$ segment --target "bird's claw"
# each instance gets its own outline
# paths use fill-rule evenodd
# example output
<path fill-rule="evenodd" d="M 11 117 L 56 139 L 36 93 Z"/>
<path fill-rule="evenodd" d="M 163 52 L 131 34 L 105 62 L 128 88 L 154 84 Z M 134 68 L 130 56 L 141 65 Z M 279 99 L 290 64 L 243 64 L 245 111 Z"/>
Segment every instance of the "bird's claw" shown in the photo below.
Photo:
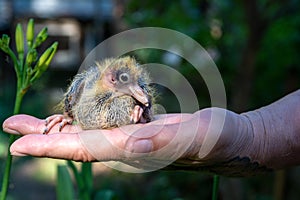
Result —
<path fill-rule="evenodd" d="M 132 113 L 130 117 L 130 122 L 133 124 L 138 123 L 136 122 L 140 121 L 141 118 L 144 110 L 139 105 L 135 105 L 135 106 Z"/>
<path fill-rule="evenodd" d="M 59 131 L 60 133 L 63 127 L 62 121 L 59 125 Z"/>
<path fill-rule="evenodd" d="M 59 124 L 59 131 L 60 133 L 62 129 L 65 125 L 70 124 L 72 124 L 73 120 L 72 118 L 67 118 L 63 115 L 59 114 L 55 115 L 53 115 L 45 119 L 45 126 L 46 126 L 43 132 L 43 134 L 47 134 L 51 128 L 53 128 L 58 122 Z"/>
<path fill-rule="evenodd" d="M 43 134 L 47 134 L 48 130 L 47 126 L 46 128 L 45 126 L 43 133 Z"/>

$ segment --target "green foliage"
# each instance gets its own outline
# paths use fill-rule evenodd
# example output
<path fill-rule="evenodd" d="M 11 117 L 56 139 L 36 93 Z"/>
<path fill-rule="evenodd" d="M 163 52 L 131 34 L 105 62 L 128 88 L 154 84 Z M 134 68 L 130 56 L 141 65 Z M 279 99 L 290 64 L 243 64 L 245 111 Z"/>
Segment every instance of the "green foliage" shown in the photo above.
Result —
<path fill-rule="evenodd" d="M 94 179 L 92 172 L 92 163 L 88 162 L 82 163 L 80 165 L 80 170 L 77 169 L 77 168 L 72 161 L 67 161 L 68 168 L 70 169 L 75 179 L 77 185 L 78 191 L 78 198 L 81 200 L 101 199 L 106 200 L 116 200 L 118 199 L 116 194 L 113 190 L 100 188 L 99 190 L 95 190 L 93 187 L 93 177 Z M 61 188 L 59 187 L 63 186 L 63 183 L 59 183 L 63 180 L 57 179 L 57 195 L 58 197 L 64 195 L 65 191 Z M 72 191 L 68 191 L 74 196 L 76 196 L 73 190 Z M 69 173 L 66 169 L 65 171 L 63 172 L 68 174 L 68 175 L 65 176 L 69 176 Z M 68 179 L 69 183 L 65 183 L 67 184 L 71 184 L 71 179 Z"/>
<path fill-rule="evenodd" d="M 299 50 L 299 14 L 300 4 L 299 0 L 292 0 L 284 3 L 279 1 L 273 2 L 266 0 L 257 0 L 252 3 L 232 0 L 216 1 L 198 1 L 194 0 L 186 1 L 173 1 L 171 4 L 166 1 L 159 2 L 147 1 L 141 1 L 131 0 L 126 10 L 125 17 L 130 27 L 155 26 L 174 29 L 188 35 L 197 41 L 212 54 L 218 55 L 214 59 L 222 75 L 226 88 L 228 96 L 229 106 L 231 109 L 231 102 L 236 100 L 233 97 L 239 84 L 246 84 L 249 80 L 252 90 L 246 104 L 248 109 L 264 105 L 278 98 L 287 92 L 296 89 L 299 85 L 299 79 L 294 77 L 300 71 L 297 59 Z M 242 70 L 247 71 L 248 66 L 243 66 L 243 59 L 247 57 L 247 49 L 250 43 L 248 39 L 252 35 L 257 35 L 251 27 L 250 22 L 258 27 L 256 31 L 262 33 L 261 40 L 257 49 L 254 49 L 253 56 L 255 66 L 253 74 L 249 74 L 244 77 L 242 83 L 238 81 L 237 77 Z M 261 22 L 253 18 L 246 13 L 247 8 L 253 13 L 255 8 L 258 11 L 257 15 Z M 191 69 L 181 67 L 187 69 L 186 74 L 193 74 Z M 201 95 L 201 99 L 205 99 L 206 95 Z M 188 65 L 182 61 L 181 66 Z M 155 53 L 149 56 L 154 58 Z M 294 82 L 288 81 L 293 78 Z M 193 78 L 189 78 L 193 83 Z"/>
<path fill-rule="evenodd" d="M 68 171 L 68 170 L 67 166 L 63 165 L 58 165 L 57 168 L 57 175 L 56 196 L 58 200 L 71 200 L 75 199 L 75 194 L 72 183 L 71 177 Z"/>
<path fill-rule="evenodd" d="M 72 171 L 76 181 L 78 187 L 79 193 L 79 199 L 83 200 L 87 200 L 91 199 L 92 195 L 93 185 L 92 166 L 92 164 L 90 163 L 82 163 L 81 166 L 81 171 L 78 171 L 76 167 L 72 161 L 67 161 L 69 167 Z"/>
<path fill-rule="evenodd" d="M 218 55 L 213 57 L 222 75 L 225 84 L 229 109 L 241 111 L 251 110 L 270 103 L 290 92 L 299 88 L 300 82 L 300 66 L 298 60 L 300 49 L 300 4 L 300 0 L 278 1 L 263 0 L 245 1 L 228 0 L 216 1 L 195 0 L 185 1 L 162 1 L 158 2 L 149 0 L 143 1 L 131 0 L 126 10 L 125 16 L 130 27 L 155 26 L 177 30 L 193 38 L 213 55 Z M 244 179 L 239 183 L 243 183 L 240 189 L 243 193 L 243 199 L 272 199 L 272 182 L 270 177 L 254 179 Z M 192 67 L 185 67 L 189 64 L 183 61 L 176 69 L 186 76 L 193 86 L 199 97 L 200 106 L 209 106 L 209 97 L 200 79 L 195 77 Z M 162 56 L 157 52 L 147 51 L 140 54 L 146 61 L 163 63 Z M 169 110 L 175 110 L 168 95 L 164 95 L 162 101 L 167 102 Z M 240 89 L 242 96 L 248 96 L 242 102 L 236 94 Z M 234 102 L 240 101 L 244 106 L 241 110 Z M 183 179 L 188 183 L 193 177 L 188 176 Z M 245 84 L 250 87 L 244 89 Z M 254 42 L 258 44 L 253 47 Z"/>
<path fill-rule="evenodd" d="M 212 183 L 213 179 L 209 176 L 202 173 L 183 171 L 162 171 L 164 170 L 140 174 L 136 174 L 124 173 L 116 171 L 110 171 L 104 172 L 100 174 L 96 174 L 94 178 L 95 182 L 94 185 L 95 189 L 103 191 L 110 190 L 108 191 L 113 191 L 118 199 L 141 199 L 150 200 L 157 199 L 155 200 L 174 199 L 185 199 L 189 200 L 196 199 L 211 199 Z"/>
<path fill-rule="evenodd" d="M 279 98 L 281 94 L 280 95 L 280 91 L 290 90 L 289 80 L 295 79 L 295 84 L 299 85 L 299 80 L 300 68 L 298 59 L 298 55 L 300 50 L 300 37 L 299 33 L 300 27 L 300 15 L 294 15 L 290 14 L 292 15 L 287 15 L 275 20 L 266 32 L 261 48 L 258 54 L 257 61 L 257 77 L 256 81 L 255 86 L 258 90 L 256 94 L 257 101 L 265 103 L 272 101 L 272 98 Z M 268 93 L 264 93 L 267 89 Z"/>
<path fill-rule="evenodd" d="M 48 67 L 53 57 L 56 52 L 58 44 L 57 42 L 53 43 L 38 59 L 36 47 L 46 40 L 47 36 L 47 31 L 42 33 L 40 37 L 39 34 L 31 47 L 31 45 L 34 35 L 34 22 L 32 18 L 27 25 L 27 38 L 28 50 L 26 54 L 25 53 L 24 35 L 22 29 L 21 24 L 17 24 L 15 32 L 16 54 L 10 47 L 10 38 L 6 35 L 2 35 L 2 38 L 0 40 L 0 49 L 4 52 L 9 55 L 13 62 L 13 63 L 17 78 L 17 83 L 16 96 L 13 114 L 19 114 L 23 98 L 26 93 L 31 86 L 43 73 Z M 7 157 L 5 165 L 5 170 L 2 183 L 1 196 L 0 195 L 1 200 L 6 199 L 11 167 L 12 161 L 12 156 L 9 150 L 10 146 L 15 140 L 17 136 L 11 135 L 9 138 L 9 145 L 7 151 Z M 38 38 L 43 37 L 43 41 Z M 26 58 L 25 63 L 24 58 Z"/>

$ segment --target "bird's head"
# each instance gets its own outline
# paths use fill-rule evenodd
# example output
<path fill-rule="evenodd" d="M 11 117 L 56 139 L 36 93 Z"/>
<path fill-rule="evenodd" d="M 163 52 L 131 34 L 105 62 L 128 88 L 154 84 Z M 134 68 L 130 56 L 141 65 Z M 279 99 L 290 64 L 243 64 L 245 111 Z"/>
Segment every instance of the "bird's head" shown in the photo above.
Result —
<path fill-rule="evenodd" d="M 145 75 L 134 59 L 130 57 L 125 57 L 121 58 L 108 60 L 105 68 L 101 74 L 100 81 L 103 89 L 113 92 L 115 96 L 128 95 L 132 96 L 134 98 L 138 101 L 143 104 L 147 107 L 149 106 L 149 100 L 148 96 L 142 88 L 141 80 L 143 80 Z"/>

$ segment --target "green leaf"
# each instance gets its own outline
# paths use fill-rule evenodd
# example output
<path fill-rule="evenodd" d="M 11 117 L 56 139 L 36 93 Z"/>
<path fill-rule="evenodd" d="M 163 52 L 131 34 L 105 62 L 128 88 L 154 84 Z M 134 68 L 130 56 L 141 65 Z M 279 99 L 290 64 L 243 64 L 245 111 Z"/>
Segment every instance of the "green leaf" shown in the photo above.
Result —
<path fill-rule="evenodd" d="M 81 189 L 84 187 L 84 183 L 81 176 L 80 175 L 76 167 L 73 162 L 74 161 L 68 160 L 67 159 L 67 164 L 68 166 L 71 170 L 72 171 L 76 181 L 78 188 Z"/>
<path fill-rule="evenodd" d="M 92 167 L 92 163 L 88 162 L 84 162 L 86 163 L 82 163 L 81 170 L 81 174 L 84 180 L 85 185 L 85 189 L 86 188 L 90 191 L 92 191 L 93 187 L 93 182 Z"/>
<path fill-rule="evenodd" d="M 56 190 L 56 194 L 57 200 L 71 200 L 75 199 L 75 195 L 72 182 L 71 177 L 68 171 L 67 166 L 63 165 L 58 165 L 57 168 L 57 179 Z"/>

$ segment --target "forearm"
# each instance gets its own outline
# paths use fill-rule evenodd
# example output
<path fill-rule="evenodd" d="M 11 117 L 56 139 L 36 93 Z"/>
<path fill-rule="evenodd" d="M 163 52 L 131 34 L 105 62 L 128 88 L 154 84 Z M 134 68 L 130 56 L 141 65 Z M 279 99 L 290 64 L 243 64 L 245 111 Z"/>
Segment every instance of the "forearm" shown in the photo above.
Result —
<path fill-rule="evenodd" d="M 249 121 L 253 130 L 253 149 L 255 149 L 251 155 L 251 159 L 269 168 L 276 169 L 284 168 L 300 164 L 300 89 L 271 104 L 251 112 L 243 113 L 242 116 L 246 117 Z"/>

